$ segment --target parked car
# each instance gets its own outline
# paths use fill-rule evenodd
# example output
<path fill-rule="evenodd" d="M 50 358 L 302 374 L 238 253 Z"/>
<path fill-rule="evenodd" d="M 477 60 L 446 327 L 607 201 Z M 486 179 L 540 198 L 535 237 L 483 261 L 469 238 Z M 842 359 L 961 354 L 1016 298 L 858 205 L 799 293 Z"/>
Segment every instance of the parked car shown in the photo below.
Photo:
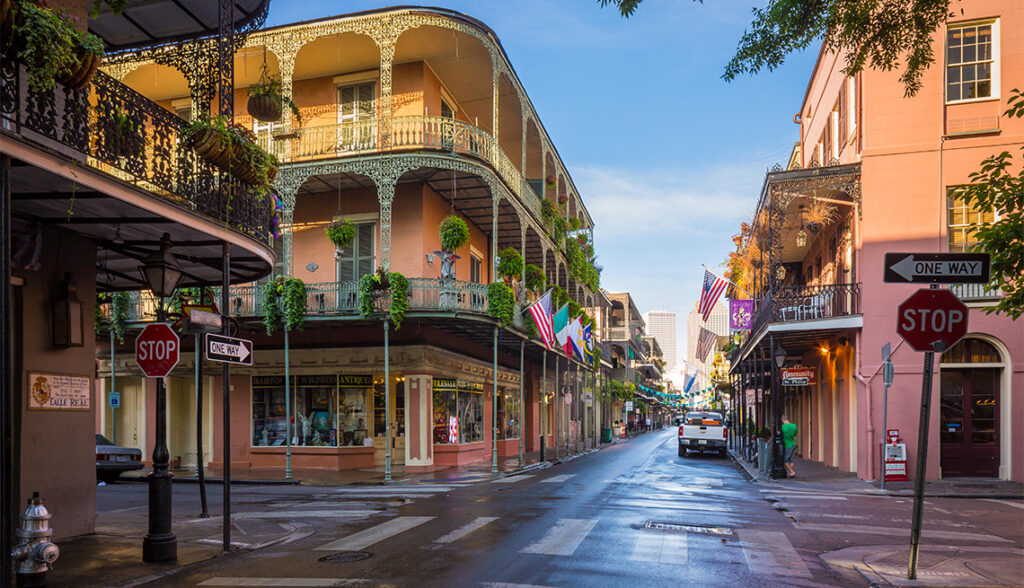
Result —
<path fill-rule="evenodd" d="M 678 430 L 679 457 L 687 457 L 690 449 L 701 453 L 714 451 L 725 457 L 726 452 L 728 433 L 721 414 L 716 412 L 690 412 L 684 418 Z"/>
<path fill-rule="evenodd" d="M 96 460 L 97 478 L 107 483 L 112 483 L 118 479 L 122 472 L 143 469 L 142 454 L 140 449 L 121 447 L 116 445 L 100 434 L 96 434 Z"/>

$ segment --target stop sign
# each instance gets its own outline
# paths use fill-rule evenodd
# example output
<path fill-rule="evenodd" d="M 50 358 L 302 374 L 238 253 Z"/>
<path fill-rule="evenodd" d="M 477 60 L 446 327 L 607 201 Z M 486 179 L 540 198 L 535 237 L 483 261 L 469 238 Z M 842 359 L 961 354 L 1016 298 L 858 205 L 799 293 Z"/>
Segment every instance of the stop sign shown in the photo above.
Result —
<path fill-rule="evenodd" d="M 919 289 L 898 306 L 897 331 L 910 346 L 917 351 L 932 351 L 941 352 L 951 347 L 967 333 L 968 309 L 950 290 L 932 289 Z"/>
<path fill-rule="evenodd" d="M 177 364 L 179 360 L 179 338 L 168 324 L 161 323 L 147 325 L 136 340 L 136 362 L 146 376 L 152 378 L 165 377 Z"/>

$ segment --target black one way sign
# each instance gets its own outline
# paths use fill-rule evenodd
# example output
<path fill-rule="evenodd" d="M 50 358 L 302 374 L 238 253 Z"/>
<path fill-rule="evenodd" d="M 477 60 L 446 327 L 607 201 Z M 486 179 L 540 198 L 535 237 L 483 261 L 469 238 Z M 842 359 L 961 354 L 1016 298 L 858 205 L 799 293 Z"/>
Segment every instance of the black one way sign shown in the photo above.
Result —
<path fill-rule="evenodd" d="M 884 282 L 891 283 L 971 283 L 988 284 L 990 279 L 990 257 L 988 253 L 885 253 L 885 261 Z"/>
<path fill-rule="evenodd" d="M 252 342 L 248 340 L 212 334 L 207 334 L 205 355 L 208 360 L 213 361 L 251 366 L 253 362 L 252 357 Z"/>

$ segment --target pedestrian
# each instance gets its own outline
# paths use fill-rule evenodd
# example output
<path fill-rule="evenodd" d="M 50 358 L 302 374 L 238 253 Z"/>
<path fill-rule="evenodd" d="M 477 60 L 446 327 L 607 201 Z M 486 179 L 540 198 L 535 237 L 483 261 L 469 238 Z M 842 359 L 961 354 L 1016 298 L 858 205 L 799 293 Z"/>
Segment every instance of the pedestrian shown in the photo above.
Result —
<path fill-rule="evenodd" d="M 784 447 L 784 464 L 789 478 L 795 478 L 796 476 L 794 468 L 795 464 L 796 442 L 795 438 L 799 429 L 796 424 L 790 422 L 788 415 L 783 415 L 781 428 Z"/>

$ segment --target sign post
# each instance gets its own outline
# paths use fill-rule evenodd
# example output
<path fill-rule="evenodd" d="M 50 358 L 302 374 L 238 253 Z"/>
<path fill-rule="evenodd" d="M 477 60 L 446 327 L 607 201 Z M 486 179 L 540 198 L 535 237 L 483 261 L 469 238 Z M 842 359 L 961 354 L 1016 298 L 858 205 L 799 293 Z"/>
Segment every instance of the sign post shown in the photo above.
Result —
<path fill-rule="evenodd" d="M 932 371 L 935 351 L 941 353 L 953 345 L 967 333 L 968 309 L 954 294 L 947 290 L 939 290 L 934 282 L 929 289 L 920 289 L 898 306 L 897 331 L 912 348 L 925 353 L 920 416 L 914 501 L 911 533 L 910 560 L 908 566 L 908 579 L 916 579 L 922 519 L 924 482 L 927 456 L 927 442 L 931 399 Z"/>
<path fill-rule="evenodd" d="M 888 391 L 893 379 L 893 365 L 891 359 L 891 342 L 886 342 L 882 348 L 883 370 L 884 393 L 883 394 L 883 413 L 882 430 L 887 432 L 887 399 Z M 882 472 L 880 486 L 881 490 L 884 491 L 885 475 L 885 454 L 887 437 L 883 437 L 882 450 Z"/>

